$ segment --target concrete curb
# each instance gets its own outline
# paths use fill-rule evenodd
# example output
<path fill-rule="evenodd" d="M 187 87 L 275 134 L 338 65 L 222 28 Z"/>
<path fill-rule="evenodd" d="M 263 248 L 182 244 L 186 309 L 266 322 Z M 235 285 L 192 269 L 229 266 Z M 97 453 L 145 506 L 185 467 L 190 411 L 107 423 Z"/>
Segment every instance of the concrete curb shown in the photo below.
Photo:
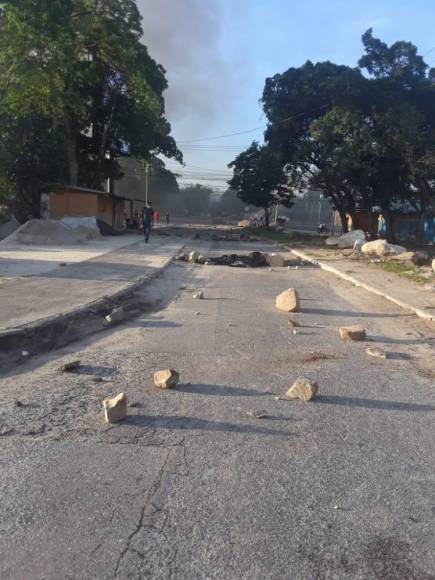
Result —
<path fill-rule="evenodd" d="M 308 255 L 303 252 L 289 248 L 290 251 L 296 256 L 306 261 L 318 266 L 322 269 L 331 273 L 353 284 L 379 296 L 380 296 L 406 310 L 408 310 L 414 313 L 421 318 L 428 321 L 435 322 L 435 314 L 428 312 L 425 310 L 417 308 L 398 299 L 365 283 L 358 279 L 344 273 L 330 265 Z"/>
<path fill-rule="evenodd" d="M 159 267 L 152 272 L 140 277 L 114 293 L 103 296 L 66 311 L 18 326 L 5 329 L 0 331 L 0 359 L 5 356 L 10 363 L 14 354 L 22 350 L 31 351 L 32 355 L 47 351 L 64 346 L 69 343 L 104 329 L 102 323 L 105 314 L 109 312 L 118 301 L 124 300 L 162 274 L 170 265 L 174 257 L 185 245 L 181 244 Z M 82 327 L 80 331 L 74 327 Z M 36 343 L 39 347 L 34 349 Z"/>

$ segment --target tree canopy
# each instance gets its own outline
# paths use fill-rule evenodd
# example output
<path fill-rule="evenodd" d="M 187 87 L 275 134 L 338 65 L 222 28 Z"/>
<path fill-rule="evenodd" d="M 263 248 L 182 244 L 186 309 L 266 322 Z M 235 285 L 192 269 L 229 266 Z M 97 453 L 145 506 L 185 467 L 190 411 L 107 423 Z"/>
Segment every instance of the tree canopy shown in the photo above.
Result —
<path fill-rule="evenodd" d="M 12 154 L 10 163 L 4 159 L 3 170 L 18 190 L 31 189 L 33 198 L 50 182 L 65 181 L 71 184 L 101 188 L 103 181 L 108 178 L 117 179 L 122 175 L 118 159 L 123 156 L 148 159 L 159 153 L 181 161 L 182 156 L 170 134 L 170 126 L 166 118 L 163 94 L 167 86 L 164 68 L 151 58 L 145 45 L 141 43 L 142 34 L 141 17 L 135 0 L 55 0 L 36 2 L 32 0 L 4 1 L 0 22 L 0 150 L 8 150 L 7 137 L 18 128 L 24 140 L 45 167 L 46 183 L 30 186 L 16 181 Z M 35 151 L 35 127 L 42 140 Z M 52 165 L 53 150 L 57 161 Z"/>
<path fill-rule="evenodd" d="M 260 145 L 254 141 L 248 149 L 240 154 L 229 166 L 234 170 L 233 178 L 228 182 L 231 188 L 235 190 L 240 200 L 247 204 L 263 208 L 265 213 L 265 223 L 268 228 L 271 208 L 278 203 L 288 207 L 291 206 L 294 195 L 288 186 L 288 178 L 285 172 L 279 155 L 271 149 Z"/>
<path fill-rule="evenodd" d="M 233 162 L 234 176 L 230 183 L 239 193 L 250 190 L 253 197 L 268 199 L 258 186 L 262 173 L 259 151 L 263 149 L 280 160 L 281 168 L 288 180 L 282 184 L 294 191 L 310 188 L 320 189 L 335 209 L 339 211 L 346 230 L 346 213 L 352 216 L 354 224 L 358 224 L 359 210 L 371 211 L 375 207 L 381 207 L 387 222 L 387 234 L 392 239 L 391 218 L 392 212 L 405 203 L 423 211 L 435 213 L 435 71 L 429 69 L 413 44 L 401 41 L 390 46 L 373 36 L 372 30 L 368 30 L 362 37 L 364 52 L 356 68 L 324 62 L 314 64 L 309 61 L 297 68 L 291 68 L 266 80 L 261 102 L 268 122 L 264 147 L 250 147 Z M 249 168 L 242 181 L 240 174 L 242 164 Z"/>

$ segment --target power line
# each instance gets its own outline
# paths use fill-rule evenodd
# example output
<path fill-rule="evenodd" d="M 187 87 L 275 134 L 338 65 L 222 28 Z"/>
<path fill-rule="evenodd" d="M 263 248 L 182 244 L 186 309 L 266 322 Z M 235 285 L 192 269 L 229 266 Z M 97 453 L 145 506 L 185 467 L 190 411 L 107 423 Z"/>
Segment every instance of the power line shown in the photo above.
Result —
<path fill-rule="evenodd" d="M 249 134 L 259 130 L 267 128 L 270 125 L 266 124 L 266 125 L 259 126 L 248 130 L 222 135 L 211 137 L 207 137 L 196 139 L 183 140 L 179 140 L 176 142 L 180 145 L 199 142 L 217 140 L 225 138 L 232 137 L 240 135 Z M 283 119 L 279 121 L 275 122 L 275 124 L 283 123 L 303 116 L 307 115 L 316 111 L 321 110 L 329 106 L 330 105 L 324 105 L 320 107 L 309 112 L 305 112 L 292 116 Z"/>

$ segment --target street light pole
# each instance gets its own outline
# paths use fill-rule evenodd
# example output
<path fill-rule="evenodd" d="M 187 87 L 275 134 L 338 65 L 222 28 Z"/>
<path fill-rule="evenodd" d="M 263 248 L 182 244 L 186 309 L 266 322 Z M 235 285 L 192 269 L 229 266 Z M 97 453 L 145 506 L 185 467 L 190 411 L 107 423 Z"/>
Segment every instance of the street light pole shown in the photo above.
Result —
<path fill-rule="evenodd" d="M 146 204 L 148 204 L 148 186 L 149 170 L 149 166 L 148 161 L 145 166 L 145 177 L 146 175 L 145 186 Z"/>

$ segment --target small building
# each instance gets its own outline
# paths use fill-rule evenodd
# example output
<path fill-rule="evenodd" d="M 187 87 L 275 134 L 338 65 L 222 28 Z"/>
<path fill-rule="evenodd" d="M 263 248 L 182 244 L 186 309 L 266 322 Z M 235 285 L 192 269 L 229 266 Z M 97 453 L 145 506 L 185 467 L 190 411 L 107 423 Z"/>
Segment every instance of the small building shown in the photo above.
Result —
<path fill-rule="evenodd" d="M 55 187 L 51 193 L 45 195 L 42 201 L 44 217 L 52 219 L 60 219 L 66 217 L 95 217 L 101 219 L 112 227 L 117 230 L 125 230 L 125 214 L 124 207 L 125 201 L 130 201 L 125 198 L 117 196 L 111 193 L 73 186 L 63 185 Z"/>

